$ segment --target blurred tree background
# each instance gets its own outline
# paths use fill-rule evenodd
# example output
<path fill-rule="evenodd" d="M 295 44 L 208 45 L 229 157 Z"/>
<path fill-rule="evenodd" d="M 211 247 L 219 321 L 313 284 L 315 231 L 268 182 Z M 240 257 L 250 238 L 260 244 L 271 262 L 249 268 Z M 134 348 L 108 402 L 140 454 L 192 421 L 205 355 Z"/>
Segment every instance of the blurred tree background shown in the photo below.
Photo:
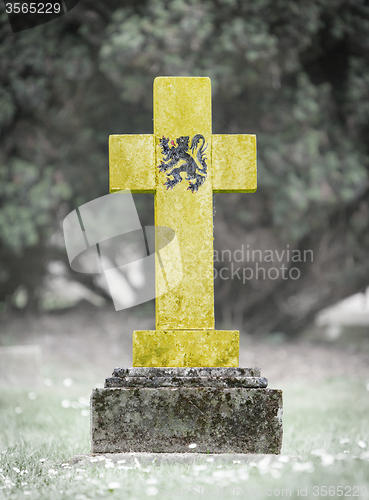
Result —
<path fill-rule="evenodd" d="M 251 333 L 281 331 L 294 334 L 310 323 L 317 311 L 365 287 L 369 284 L 369 55 L 369 8 L 366 0 L 130 0 L 82 0 L 71 12 L 52 22 L 12 35 L 3 4 L 0 8 L 0 303 L 1 311 L 13 309 L 15 293 L 25 292 L 24 311 L 39 311 L 42 285 L 49 271 L 49 262 L 67 261 L 60 227 L 65 214 L 84 203 L 108 193 L 108 135 L 116 133 L 152 133 L 152 83 L 155 76 L 210 76 L 213 84 L 213 133 L 256 133 L 258 138 L 258 191 L 254 194 L 215 194 L 215 248 L 261 250 L 313 250 L 314 262 L 291 262 L 284 256 L 281 262 L 258 262 L 264 267 L 298 267 L 300 279 L 251 279 L 215 280 L 217 325 L 235 326 Z M 70 272 L 70 276 L 94 290 L 93 277 Z M 141 196 L 139 203 L 149 210 L 152 201 Z M 237 262 L 236 267 L 255 267 L 257 262 L 249 262 Z M 231 264 L 227 262 L 215 262 L 217 270 Z"/>

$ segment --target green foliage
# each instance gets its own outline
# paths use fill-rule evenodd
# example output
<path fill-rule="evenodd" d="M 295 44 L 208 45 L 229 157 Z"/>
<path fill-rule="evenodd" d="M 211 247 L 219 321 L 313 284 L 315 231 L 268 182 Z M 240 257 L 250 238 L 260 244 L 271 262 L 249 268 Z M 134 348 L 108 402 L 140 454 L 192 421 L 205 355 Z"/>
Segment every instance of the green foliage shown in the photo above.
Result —
<path fill-rule="evenodd" d="M 16 253 L 21 253 L 22 247 L 33 246 L 51 236 L 50 230 L 53 226 L 53 219 L 62 201 L 68 199 L 71 195 L 71 189 L 69 185 L 62 181 L 55 180 L 55 172 L 49 166 L 41 170 L 34 165 L 14 157 L 9 166 L 0 166 L 0 194 L 3 204 L 3 208 L 0 213 L 0 231 L 2 242 Z M 43 236 L 39 233 L 43 231 Z"/>
<path fill-rule="evenodd" d="M 313 76 L 306 69 L 307 52 L 324 51 L 316 39 L 324 29 L 334 41 L 341 40 L 349 32 L 342 19 L 347 17 L 347 9 L 341 9 L 342 2 L 319 2 L 299 5 L 292 2 L 229 2 L 185 1 L 167 2 L 160 0 L 150 2 L 137 13 L 132 7 L 117 9 L 113 15 L 100 51 L 100 68 L 120 90 L 122 99 L 138 102 L 147 107 L 151 106 L 151 95 L 148 91 L 155 75 L 209 75 L 212 79 L 214 96 L 223 105 L 222 114 L 227 115 L 226 104 L 233 102 L 232 114 L 233 128 L 240 130 L 245 127 L 258 132 L 260 163 L 259 185 L 266 188 L 271 198 L 271 215 L 274 227 L 286 241 L 297 241 L 307 234 L 315 224 L 326 222 L 338 206 L 354 200 L 367 182 L 368 152 L 366 144 L 361 144 L 348 132 L 346 124 L 336 120 L 337 111 L 346 103 L 335 100 L 335 88 L 340 82 L 324 81 L 318 84 L 313 83 Z M 367 123 L 368 86 L 363 62 L 353 55 L 348 59 L 352 69 L 347 77 L 350 82 L 347 103 L 364 101 L 357 111 L 356 123 Z M 366 25 L 366 20 L 359 17 L 352 8 L 351 23 Z M 250 103 L 247 115 L 241 112 Z"/>
<path fill-rule="evenodd" d="M 38 244 L 44 247 L 68 210 L 108 192 L 108 172 L 107 151 L 108 135 L 114 133 L 150 133 L 152 129 L 152 81 L 158 75 L 207 75 L 213 80 L 213 128 L 215 133 L 256 133 L 258 138 L 259 192 L 239 199 L 237 207 L 220 196 L 217 211 L 223 226 L 236 233 L 245 235 L 263 230 L 268 241 L 273 237 L 278 244 L 290 243 L 296 247 L 323 229 L 335 236 L 338 231 L 348 232 L 346 254 L 362 255 L 360 248 L 369 244 L 365 238 L 366 193 L 368 189 L 369 75 L 367 36 L 369 25 L 369 8 L 360 0 L 316 0 L 309 2 L 292 2 L 288 0 L 156 0 L 119 2 L 98 0 L 81 4 L 67 15 L 47 24 L 12 35 L 3 10 L 0 16 L 0 75 L 1 185 L 0 252 L 5 254 Z M 5 263 L 9 268 L 1 299 L 15 289 L 5 284 L 13 280 L 16 289 L 22 283 L 15 260 Z M 360 256 L 352 275 L 363 273 L 369 280 L 369 269 Z M 267 285 L 265 295 L 251 295 L 260 302 L 271 293 Z M 223 300 L 225 307 L 234 308 L 231 297 Z M 334 226 L 340 217 L 341 226 Z"/>

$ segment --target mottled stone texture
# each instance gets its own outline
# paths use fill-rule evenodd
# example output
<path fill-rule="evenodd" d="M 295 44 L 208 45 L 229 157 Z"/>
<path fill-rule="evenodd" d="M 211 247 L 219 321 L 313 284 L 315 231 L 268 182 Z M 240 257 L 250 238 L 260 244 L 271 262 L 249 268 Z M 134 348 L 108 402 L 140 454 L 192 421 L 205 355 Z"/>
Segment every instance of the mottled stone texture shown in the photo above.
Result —
<path fill-rule="evenodd" d="M 239 363 L 239 331 L 207 330 L 154 330 L 152 331 L 134 331 L 133 336 L 133 366 L 138 367 L 232 367 L 237 367 Z"/>
<path fill-rule="evenodd" d="M 241 383 L 259 386 L 267 383 L 266 379 L 259 376 L 259 369 L 245 369 L 229 368 L 217 373 L 215 368 L 209 368 L 211 375 L 205 375 L 201 368 L 193 368 L 194 376 L 187 376 L 177 368 L 175 374 L 165 374 L 168 368 L 148 368 L 150 376 L 145 377 L 135 369 L 115 369 L 112 377 L 107 380 L 107 387 L 103 389 L 95 389 L 91 397 L 91 418 L 92 452 L 99 453 L 131 452 L 174 453 L 187 453 L 189 444 L 196 443 L 196 451 L 200 453 L 280 453 L 282 442 L 282 392 L 278 390 L 234 386 Z M 173 386 L 161 387 L 162 381 Z M 139 383 L 138 387 L 128 387 L 132 383 Z M 193 378 L 193 386 L 189 385 L 189 378 Z M 223 385 L 230 384 L 233 376 L 233 387 Z M 201 386 L 194 385 L 201 380 Z M 120 387 L 110 387 L 115 384 Z"/>
<path fill-rule="evenodd" d="M 239 387 L 262 388 L 267 388 L 267 379 L 264 377 L 225 377 L 220 379 L 216 377 L 212 377 L 210 380 L 205 377 L 153 377 L 144 381 L 142 377 L 108 377 L 105 382 L 105 387 Z"/>
<path fill-rule="evenodd" d="M 282 442 L 282 395 L 281 390 L 237 388 L 232 389 L 183 387 L 178 389 L 166 388 L 114 388 L 94 389 L 91 400 L 92 410 L 92 451 L 100 453 L 129 452 L 187 452 L 189 444 L 197 443 L 196 451 L 203 453 L 280 453 Z"/>
<path fill-rule="evenodd" d="M 213 192 L 236 192 L 251 193 L 256 191 L 257 187 L 257 170 L 256 139 L 256 135 L 235 135 L 212 135 L 212 155 L 213 177 Z M 237 168 L 229 168 L 231 164 Z"/>
<path fill-rule="evenodd" d="M 183 276 L 174 293 L 163 294 L 156 299 L 156 330 L 197 329 L 214 329 L 213 250 L 213 214 L 211 148 L 212 121 L 211 116 L 211 83 L 209 78 L 197 77 L 159 77 L 154 80 L 154 134 L 156 138 L 156 165 L 160 165 L 163 158 L 159 142 L 163 136 L 173 141 L 182 136 L 189 136 L 190 142 L 197 133 L 204 136 L 207 146 L 206 152 L 207 162 L 207 178 L 196 194 L 188 190 L 188 183 L 183 172 L 183 180 L 172 189 L 168 189 L 164 184 L 167 177 L 165 172 L 157 171 L 157 179 L 155 199 L 155 225 L 174 228 L 181 252 Z M 165 284 L 166 276 L 160 273 L 160 261 L 157 259 L 156 286 L 159 293 Z M 178 263 L 173 259 L 171 272 L 175 272 Z M 180 160 L 176 166 L 180 166 L 184 160 Z"/>
<path fill-rule="evenodd" d="M 110 192 L 115 192 L 124 189 L 129 189 L 133 192 L 155 192 L 156 186 L 155 149 L 155 137 L 151 134 L 143 134 L 139 135 L 109 135 L 109 176 Z"/>
<path fill-rule="evenodd" d="M 158 367 L 134 367 L 124 368 L 118 367 L 113 370 L 112 377 L 124 377 L 128 376 L 133 377 L 144 377 L 144 378 L 169 376 L 176 377 L 220 377 L 225 376 L 229 377 L 233 376 L 244 377 L 261 377 L 261 370 L 257 367 L 248 368 L 240 367 Z"/>
<path fill-rule="evenodd" d="M 144 387 L 148 388 L 165 387 L 235 387 L 266 388 L 269 383 L 265 377 L 260 377 L 260 368 L 204 368 L 200 367 L 190 368 L 158 368 L 115 368 L 113 372 L 113 376 L 105 379 L 105 388 L 120 387 Z"/>

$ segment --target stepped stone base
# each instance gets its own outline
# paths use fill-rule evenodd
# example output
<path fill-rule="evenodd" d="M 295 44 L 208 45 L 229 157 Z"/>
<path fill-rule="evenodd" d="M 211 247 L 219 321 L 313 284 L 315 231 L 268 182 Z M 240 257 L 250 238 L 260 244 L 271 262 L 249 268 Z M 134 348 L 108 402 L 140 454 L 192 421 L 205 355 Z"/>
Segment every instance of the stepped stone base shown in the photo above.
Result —
<path fill-rule="evenodd" d="M 152 453 L 185 453 L 190 450 L 189 446 L 195 444 L 197 453 L 250 453 L 279 454 L 282 446 L 282 391 L 266 388 L 267 380 L 260 376 L 260 369 L 244 368 L 119 368 L 114 370 L 112 378 L 107 378 L 104 389 L 94 389 L 91 398 L 91 432 L 93 453 L 145 452 Z"/>

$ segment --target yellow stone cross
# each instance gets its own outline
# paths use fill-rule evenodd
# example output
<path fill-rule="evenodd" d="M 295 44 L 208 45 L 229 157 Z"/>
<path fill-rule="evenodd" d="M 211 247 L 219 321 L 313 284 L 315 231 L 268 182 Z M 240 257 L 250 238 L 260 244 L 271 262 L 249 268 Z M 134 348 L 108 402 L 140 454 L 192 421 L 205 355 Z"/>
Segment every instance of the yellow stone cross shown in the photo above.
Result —
<path fill-rule="evenodd" d="M 197 77 L 157 77 L 154 82 L 154 134 L 134 135 L 111 135 L 109 139 L 110 192 L 130 189 L 133 193 L 144 192 L 155 193 L 155 225 L 174 228 L 181 253 L 183 279 L 176 288 L 156 298 L 156 331 L 134 331 L 133 336 L 133 366 L 156 367 L 228 367 L 238 366 L 239 348 L 239 331 L 215 331 L 213 273 L 213 192 L 255 192 L 257 185 L 256 156 L 256 135 L 212 135 L 211 102 L 211 83 L 209 78 Z M 160 260 L 156 257 L 156 290 L 161 287 L 162 274 L 159 270 Z M 172 264 L 175 273 L 175 260 Z"/>

